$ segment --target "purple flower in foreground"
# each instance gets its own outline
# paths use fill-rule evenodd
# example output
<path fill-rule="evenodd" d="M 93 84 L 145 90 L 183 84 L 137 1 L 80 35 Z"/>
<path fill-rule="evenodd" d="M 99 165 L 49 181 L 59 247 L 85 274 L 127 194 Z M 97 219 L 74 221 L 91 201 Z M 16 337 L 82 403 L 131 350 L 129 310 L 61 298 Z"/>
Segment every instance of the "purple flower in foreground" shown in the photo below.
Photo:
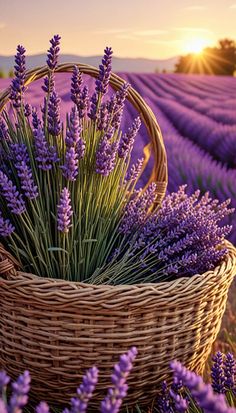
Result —
<path fill-rule="evenodd" d="M 106 47 L 104 51 L 104 55 L 102 60 L 102 64 L 99 67 L 99 75 L 95 82 L 96 84 L 96 90 L 97 94 L 99 94 L 103 95 L 107 93 L 111 72 L 111 68 L 112 56 L 113 52 L 111 47 Z"/>
<path fill-rule="evenodd" d="M 137 194 L 136 197 L 129 202 L 126 207 L 123 216 L 120 226 L 119 231 L 124 234 L 129 234 L 137 228 L 144 223 L 147 218 L 147 214 L 149 209 L 152 205 L 156 198 L 156 184 L 152 182 L 148 187 L 143 193 L 141 189 Z"/>
<path fill-rule="evenodd" d="M 70 227 L 72 226 L 71 219 L 73 212 L 71 207 L 71 203 L 70 194 L 69 190 L 65 187 L 61 192 L 59 203 L 57 208 L 57 214 L 58 230 L 64 233 L 68 232 Z"/>
<path fill-rule="evenodd" d="M 140 158 L 142 159 L 138 159 L 136 163 L 132 165 L 126 176 L 126 181 L 133 182 L 137 180 L 141 173 L 143 165 L 144 159 L 145 158 Z"/>
<path fill-rule="evenodd" d="M 71 99 L 72 101 L 77 107 L 78 108 L 80 102 L 81 92 L 82 79 L 82 75 L 78 67 L 78 66 L 75 65 L 73 69 L 73 71 L 71 79 Z"/>
<path fill-rule="evenodd" d="M 92 397 L 96 385 L 98 380 L 98 370 L 95 366 L 87 371 L 83 378 L 82 384 L 80 386 L 77 390 L 77 397 L 71 399 L 71 409 L 67 409 L 62 413 L 86 413 L 89 401 Z"/>
<path fill-rule="evenodd" d="M 24 144 L 12 144 L 11 147 L 15 160 L 15 167 L 17 171 L 18 176 L 20 179 L 22 189 L 24 190 L 25 196 L 32 200 L 36 198 L 38 195 L 38 190 L 37 186 L 34 181 L 32 171 L 29 165 L 30 161 L 29 156 L 26 145 Z"/>
<path fill-rule="evenodd" d="M 32 110 L 31 105 L 27 103 L 26 105 L 25 103 L 24 110 L 24 115 L 28 118 L 31 114 Z"/>
<path fill-rule="evenodd" d="M 9 135 L 7 126 L 5 122 L 0 115 L 0 141 L 3 140 L 7 140 L 9 139 Z"/>
<path fill-rule="evenodd" d="M 41 121 L 38 117 L 37 110 L 34 106 L 34 108 L 32 108 L 32 124 L 34 129 L 38 129 L 38 127 L 41 127 Z"/>
<path fill-rule="evenodd" d="M 236 369 L 235 360 L 232 354 L 231 353 L 227 353 L 225 357 L 223 365 L 224 365 L 224 372 L 225 382 L 225 386 L 227 390 L 234 390 L 235 388 L 235 381 Z"/>
<path fill-rule="evenodd" d="M 171 363 L 171 367 L 176 377 L 183 382 L 183 385 L 189 389 L 195 401 L 198 403 L 199 407 L 203 409 L 204 413 L 235 413 L 236 411 L 235 409 L 228 407 L 225 399 L 223 394 L 218 394 L 214 393 L 212 388 L 209 384 L 205 384 L 202 378 L 194 373 L 189 371 L 184 367 L 182 366 L 180 362 L 174 361 Z"/>
<path fill-rule="evenodd" d="M 0 413 L 8 413 L 7 408 L 3 400 L 0 398 Z"/>
<path fill-rule="evenodd" d="M 188 404 L 187 400 L 178 394 L 176 394 L 171 388 L 170 390 L 170 394 L 173 400 L 175 409 L 178 413 L 184 413 L 186 412 L 188 408 Z"/>
<path fill-rule="evenodd" d="M 111 124 L 114 128 L 115 130 L 119 129 L 121 121 L 121 119 L 124 107 L 125 100 L 127 96 L 130 85 L 127 83 L 125 83 L 120 90 L 117 91 L 115 97 L 115 105 L 113 111 L 113 115 Z"/>
<path fill-rule="evenodd" d="M 58 35 L 54 35 L 52 39 L 50 41 L 51 45 L 49 49 L 48 48 L 47 59 L 47 64 L 50 70 L 55 70 L 56 67 L 58 63 L 58 58 L 60 50 L 60 43 L 61 37 Z"/>
<path fill-rule="evenodd" d="M 119 158 L 123 158 L 127 157 L 130 153 L 133 147 L 134 141 L 135 138 L 141 125 L 141 120 L 138 116 L 134 121 L 132 127 L 129 128 L 127 133 L 123 134 L 121 137 L 118 148 L 118 154 Z"/>
<path fill-rule="evenodd" d="M 54 89 L 53 91 L 50 95 L 48 105 L 48 130 L 50 134 L 54 136 L 58 136 L 59 135 L 61 131 L 60 114 L 60 99 Z"/>
<path fill-rule="evenodd" d="M 36 413 L 49 413 L 49 407 L 47 403 L 45 402 L 40 402 L 38 406 L 36 408 Z"/>
<path fill-rule="evenodd" d="M 7 375 L 5 371 L 0 371 L 0 397 L 3 391 L 5 391 L 5 390 L 7 386 L 10 381 L 10 377 Z"/>
<path fill-rule="evenodd" d="M 34 140 L 35 148 L 36 160 L 38 163 L 38 167 L 43 170 L 46 171 L 52 169 L 53 163 L 57 162 L 58 161 L 58 157 L 56 149 L 57 148 L 53 146 L 49 146 L 43 131 L 41 127 L 37 127 L 39 128 L 34 130 L 34 134 L 35 142 Z"/>
<path fill-rule="evenodd" d="M 17 109 L 19 109 L 22 103 L 23 99 L 23 94 L 25 90 L 25 86 L 24 86 L 26 74 L 25 59 L 25 51 L 26 51 L 24 47 L 18 44 L 17 49 L 17 53 L 15 56 L 15 67 L 14 65 L 15 70 L 14 72 L 15 76 L 12 81 L 11 86 L 10 99 L 13 103 L 13 106 Z"/>
<path fill-rule="evenodd" d="M 16 382 L 12 383 L 12 395 L 10 398 L 9 404 L 8 413 L 16 413 L 23 410 L 21 409 L 27 404 L 28 400 L 28 395 L 30 388 L 30 381 L 31 381 L 29 372 L 25 371 L 22 375 L 20 375 L 16 381 Z"/>
<path fill-rule="evenodd" d="M 55 88 L 55 77 L 53 72 L 51 72 L 51 73 L 44 77 L 43 80 L 42 90 L 46 93 L 51 93 Z"/>
<path fill-rule="evenodd" d="M 92 95 L 91 99 L 90 112 L 89 111 L 88 116 L 90 119 L 95 121 L 97 117 L 97 108 L 98 100 L 96 92 Z"/>
<path fill-rule="evenodd" d="M 127 394 L 128 386 L 126 382 L 128 376 L 133 366 L 133 363 L 137 355 L 137 351 L 136 347 L 132 347 L 127 353 L 120 356 L 120 361 L 114 366 L 114 370 L 111 379 L 113 387 L 108 390 L 108 393 L 104 400 L 101 403 L 101 413 L 117 413 L 119 410 L 122 403 L 123 399 Z"/>
<path fill-rule="evenodd" d="M 223 355 L 219 350 L 213 357 L 213 362 L 214 362 L 211 370 L 212 386 L 213 390 L 217 393 L 225 393 L 225 379 L 223 367 Z"/>
<path fill-rule="evenodd" d="M 0 210 L 0 236 L 5 237 L 9 236 L 13 231 L 14 233 L 15 228 L 11 223 L 9 219 L 4 219 Z M 1 392 L 1 376 L 0 378 L 0 394 Z"/>
<path fill-rule="evenodd" d="M 104 176 L 108 176 L 114 169 L 117 150 L 117 144 L 116 142 L 110 143 L 105 135 L 100 142 L 98 148 L 96 155 L 96 172 Z"/>
<path fill-rule="evenodd" d="M 78 148 L 79 146 L 80 150 L 78 154 L 79 158 L 82 158 L 84 155 L 85 145 L 84 141 L 81 137 L 82 128 L 80 124 L 78 113 L 77 106 L 73 107 L 70 115 L 70 121 L 69 126 L 67 130 L 67 134 L 65 140 L 67 148 L 74 147 L 78 153 Z"/>
<path fill-rule="evenodd" d="M 22 195 L 18 192 L 16 187 L 10 179 L 0 170 L 0 182 L 1 194 L 5 199 L 7 202 L 8 207 L 9 207 L 12 212 L 19 215 L 25 212 L 26 208 L 25 204 L 22 198 Z"/>
<path fill-rule="evenodd" d="M 73 181 L 75 180 L 77 175 L 78 175 L 78 157 L 74 147 L 69 147 L 66 151 L 65 158 L 65 162 L 63 166 L 61 166 L 61 168 L 63 172 L 63 176 L 67 179 L 71 181 Z"/>

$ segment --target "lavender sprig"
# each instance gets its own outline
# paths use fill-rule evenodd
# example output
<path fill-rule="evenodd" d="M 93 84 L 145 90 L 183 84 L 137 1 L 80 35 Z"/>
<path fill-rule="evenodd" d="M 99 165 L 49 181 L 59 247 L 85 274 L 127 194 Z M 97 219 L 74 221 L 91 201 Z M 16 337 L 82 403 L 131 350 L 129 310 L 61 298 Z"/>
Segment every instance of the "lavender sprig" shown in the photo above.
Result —
<path fill-rule="evenodd" d="M 92 398 L 94 390 L 98 380 L 98 370 L 95 366 L 87 371 L 83 378 L 82 384 L 80 386 L 77 390 L 77 397 L 71 399 L 71 409 L 67 409 L 62 413 L 86 413 L 89 401 Z"/>
<path fill-rule="evenodd" d="M 57 67 L 59 54 L 60 50 L 60 43 L 61 37 L 58 35 L 54 35 L 52 39 L 50 40 L 51 46 L 48 50 L 47 57 L 47 64 L 49 68 L 49 69 L 53 71 Z"/>
<path fill-rule="evenodd" d="M 55 136 L 59 135 L 61 131 L 60 114 L 60 101 L 61 101 L 58 95 L 54 89 L 53 91 L 50 95 L 48 105 L 48 131 L 51 135 Z"/>
<path fill-rule="evenodd" d="M 224 371 L 225 387 L 228 390 L 235 390 L 235 385 L 236 369 L 236 365 L 235 360 L 232 354 L 231 353 L 227 353 L 224 359 L 223 366 Z"/>
<path fill-rule="evenodd" d="M 108 176 L 114 169 L 117 150 L 117 144 L 116 142 L 110 143 L 106 136 L 107 135 L 105 135 L 100 142 L 98 148 L 96 155 L 96 173 L 97 173 L 104 176 Z"/>
<path fill-rule="evenodd" d="M 78 109 L 80 102 L 81 94 L 82 76 L 82 75 L 78 67 L 78 66 L 75 65 L 73 69 L 73 71 L 71 79 L 71 98 L 72 102 L 77 106 Z"/>
<path fill-rule="evenodd" d="M 20 177 L 21 187 L 25 194 L 25 196 L 31 200 L 37 198 L 38 194 L 38 190 L 37 186 L 34 181 L 32 171 L 29 165 L 30 159 L 29 161 L 29 156 L 26 145 L 24 144 L 12 144 L 11 146 L 11 150 L 12 150 L 15 162 L 15 167 L 17 171 L 18 175 L 19 179 Z"/>
<path fill-rule="evenodd" d="M 111 68 L 112 56 L 113 52 L 111 47 L 106 47 L 104 51 L 104 56 L 102 60 L 102 64 L 99 67 L 99 75 L 95 82 L 96 84 L 96 90 L 97 94 L 105 95 L 107 93 L 111 72 Z"/>
<path fill-rule="evenodd" d="M 118 154 L 119 158 L 126 158 L 130 153 L 133 147 L 134 141 L 135 138 L 140 128 L 141 124 L 141 120 L 138 116 L 134 121 L 132 127 L 129 128 L 127 133 L 122 135 L 122 136 L 119 143 L 118 150 Z"/>
<path fill-rule="evenodd" d="M 18 44 L 17 49 L 17 53 L 15 56 L 15 67 L 14 65 L 15 70 L 14 72 L 15 76 L 12 81 L 11 86 L 10 100 L 12 101 L 13 105 L 16 109 L 20 108 L 23 102 L 23 96 L 25 89 L 25 85 L 24 87 L 26 74 L 25 59 L 25 51 L 26 51 L 24 47 Z"/>
<path fill-rule="evenodd" d="M 44 133 L 40 125 L 38 128 L 34 130 L 34 142 L 35 146 L 36 160 L 38 164 L 39 169 L 41 169 L 45 171 L 52 169 L 53 164 L 58 161 L 58 156 L 57 151 L 55 146 L 49 146 Z"/>
<path fill-rule="evenodd" d="M 214 362 L 211 370 L 212 386 L 213 390 L 217 393 L 225 393 L 225 379 L 223 365 L 223 355 L 219 350 L 213 357 L 213 362 Z"/>
<path fill-rule="evenodd" d="M 15 214 L 19 215 L 25 212 L 26 210 L 26 206 L 21 194 L 19 194 L 16 187 L 13 183 L 7 176 L 7 175 L 0 170 L 0 183 L 1 193 L 7 202 L 7 204 L 10 210 Z"/>
<path fill-rule="evenodd" d="M 30 387 L 30 380 L 31 382 L 30 376 L 28 371 L 26 371 L 21 375 L 19 376 L 16 382 L 12 383 L 12 389 L 13 393 L 10 399 L 9 404 L 8 413 L 14 413 L 21 412 L 23 407 L 27 404 L 28 400 L 28 395 Z"/>
<path fill-rule="evenodd" d="M 70 191 L 65 187 L 61 192 L 59 203 L 57 209 L 57 226 L 59 231 L 64 233 L 68 233 L 69 229 L 72 225 L 71 218 L 73 213 L 71 205 Z"/>
<path fill-rule="evenodd" d="M 9 219 L 4 219 L 0 210 L 0 236 L 5 237 L 7 237 L 12 234 L 15 230 L 15 228 L 11 223 Z M 1 394 L 1 390 L 0 392 Z"/>
<path fill-rule="evenodd" d="M 113 373 L 111 377 L 111 382 L 112 380 L 113 387 L 108 390 L 108 393 L 104 400 L 101 403 L 101 413 L 117 413 L 119 410 L 122 403 L 123 398 L 127 396 L 128 386 L 126 382 L 128 376 L 133 366 L 133 363 L 137 355 L 137 351 L 136 347 L 132 347 L 127 354 L 122 355 L 119 362 L 115 365 Z"/>

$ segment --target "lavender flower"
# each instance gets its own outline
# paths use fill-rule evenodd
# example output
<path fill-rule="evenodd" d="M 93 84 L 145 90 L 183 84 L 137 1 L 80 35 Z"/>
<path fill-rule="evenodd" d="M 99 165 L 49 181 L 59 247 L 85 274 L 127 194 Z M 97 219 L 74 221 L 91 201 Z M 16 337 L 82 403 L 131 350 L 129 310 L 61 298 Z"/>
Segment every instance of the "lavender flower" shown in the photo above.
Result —
<path fill-rule="evenodd" d="M 136 136 L 141 125 L 141 121 L 139 117 L 137 117 L 134 121 L 132 127 L 128 129 L 128 132 L 121 137 L 119 144 L 118 150 L 118 154 L 119 158 L 123 158 L 127 157 L 130 153 L 132 149 L 134 142 L 135 136 Z"/>
<path fill-rule="evenodd" d="M 51 73 L 44 77 L 43 80 L 42 90 L 46 93 L 50 94 L 55 88 L 55 77 L 53 72 L 51 72 Z"/>
<path fill-rule="evenodd" d="M 31 114 L 32 110 L 31 105 L 27 103 L 26 105 L 25 103 L 24 110 L 24 115 L 28 118 Z"/>
<path fill-rule="evenodd" d="M 103 95 L 107 93 L 111 72 L 111 68 L 112 56 L 113 52 L 111 48 L 110 47 L 106 47 L 104 51 L 104 56 L 102 60 L 102 64 L 99 67 L 99 75 L 97 80 L 96 78 L 96 90 L 97 94 L 99 94 Z"/>
<path fill-rule="evenodd" d="M 213 390 L 217 393 L 225 393 L 225 379 L 223 365 L 223 356 L 222 354 L 219 350 L 213 357 L 213 362 L 214 362 L 211 370 L 212 386 Z"/>
<path fill-rule="evenodd" d="M 73 107 L 70 116 L 70 122 L 69 127 L 67 131 L 67 135 L 65 140 L 67 148 L 69 148 L 74 147 L 79 160 L 84 157 L 85 149 L 85 143 L 82 137 L 81 136 L 82 128 L 80 124 L 79 118 L 78 111 L 76 107 Z"/>
<path fill-rule="evenodd" d="M 68 233 L 70 227 L 72 226 L 71 219 L 73 212 L 71 207 L 71 203 L 70 194 L 69 190 L 65 187 L 61 192 L 60 199 L 59 203 L 57 208 L 58 208 L 57 212 L 58 216 L 57 220 L 58 224 L 58 230 L 64 233 Z"/>
<path fill-rule="evenodd" d="M 73 69 L 73 71 L 71 79 L 71 99 L 73 102 L 77 107 L 78 108 L 80 103 L 81 95 L 82 76 L 82 75 L 78 67 L 78 66 L 75 65 Z"/>
<path fill-rule="evenodd" d="M 188 404 L 187 400 L 178 394 L 176 394 L 171 388 L 170 390 L 170 394 L 173 400 L 175 409 L 178 413 L 184 413 L 186 412 L 188 408 Z"/>
<path fill-rule="evenodd" d="M 54 91 L 50 94 L 48 105 L 48 130 L 50 134 L 54 136 L 58 136 L 59 135 L 61 131 L 60 116 L 60 99 L 54 89 Z"/>
<path fill-rule="evenodd" d="M 211 386 L 204 383 L 201 377 L 192 372 L 188 371 L 185 367 L 182 366 L 180 362 L 174 361 L 171 363 L 171 367 L 176 377 L 183 382 L 183 385 L 187 387 L 190 391 L 196 402 L 198 403 L 199 407 L 203 409 L 204 413 L 235 413 L 235 409 L 231 408 L 227 406 L 224 396 L 221 394 L 215 394 Z"/>
<path fill-rule="evenodd" d="M 2 394 L 5 391 L 7 386 L 10 381 L 10 378 L 4 371 L 0 371 L 0 398 Z"/>
<path fill-rule="evenodd" d="M 122 114 L 123 112 L 125 100 L 127 96 L 130 85 L 127 83 L 125 83 L 120 90 L 117 91 L 115 97 L 115 104 L 113 109 L 112 110 L 112 117 L 111 126 L 114 127 L 115 130 L 118 130 L 120 126 Z M 111 111 L 111 107 L 110 105 L 110 109 Z"/>
<path fill-rule="evenodd" d="M 0 115 L 0 141 L 3 140 L 8 140 L 9 138 L 9 134 L 7 126 L 5 122 Z"/>
<path fill-rule="evenodd" d="M 50 40 L 51 46 L 48 50 L 47 59 L 47 64 L 50 70 L 55 70 L 55 69 L 57 66 L 58 62 L 58 58 L 60 50 L 60 43 L 61 37 L 58 35 L 54 35 L 52 39 Z"/>
<path fill-rule="evenodd" d="M 132 165 L 130 169 L 127 173 L 126 177 L 126 181 L 133 182 L 135 182 L 137 180 L 141 173 L 143 165 L 144 159 L 145 158 L 140 158 L 142 159 L 138 159 L 136 163 Z"/>
<path fill-rule="evenodd" d="M 98 378 L 98 370 L 96 367 L 92 367 L 94 368 L 89 369 L 85 375 L 84 375 L 82 383 L 78 389 L 77 390 L 77 397 L 71 399 L 71 408 L 70 410 L 66 409 L 67 410 L 62 413 L 86 413 L 89 401 L 91 398 L 93 394 Z"/>
<path fill-rule="evenodd" d="M 38 195 L 38 190 L 37 186 L 34 181 L 32 171 L 29 165 L 30 160 L 29 157 L 26 145 L 24 144 L 13 144 L 12 143 L 11 148 L 13 152 L 15 160 L 15 167 L 17 171 L 18 177 L 20 178 L 21 186 L 24 191 L 26 197 L 32 200 L 36 198 Z"/>
<path fill-rule="evenodd" d="M 166 381 L 163 381 L 161 387 L 161 391 L 157 398 L 156 402 L 158 410 L 161 413 L 173 413 L 172 404 L 172 403 L 168 386 Z"/>
<path fill-rule="evenodd" d="M 107 176 L 114 170 L 115 166 L 115 162 L 117 150 L 117 144 L 116 142 L 110 143 L 105 135 L 100 142 L 98 148 L 96 155 L 96 173 L 98 173 L 104 176 Z"/>
<path fill-rule="evenodd" d="M 97 117 L 97 112 L 98 98 L 96 92 L 92 95 L 91 99 L 90 112 L 89 111 L 88 116 L 91 120 L 95 121 Z"/>
<path fill-rule="evenodd" d="M 0 210 L 0 236 L 4 237 L 8 237 L 13 231 L 14 233 L 15 228 L 11 223 L 9 219 L 4 219 Z M 0 385 L 0 394 L 1 392 L 1 383 Z M 1 376 L 0 378 L 0 384 L 1 382 Z"/>
<path fill-rule="evenodd" d="M 155 200 L 156 196 L 156 184 L 152 182 L 149 186 L 146 191 L 142 192 L 142 190 L 138 191 L 137 195 L 128 203 L 125 209 L 121 223 L 119 229 L 120 233 L 128 235 L 133 231 L 138 228 L 144 223 L 147 218 L 147 214 L 149 209 L 152 205 Z"/>
<path fill-rule="evenodd" d="M 36 408 L 36 413 L 49 413 L 49 407 L 46 402 L 40 402 L 38 406 Z"/>
<path fill-rule="evenodd" d="M 0 413 L 8 413 L 7 408 L 3 400 L 0 398 Z"/>
<path fill-rule="evenodd" d="M 21 411 L 22 408 L 27 404 L 28 400 L 28 395 L 30 387 L 30 381 L 31 381 L 29 372 L 25 371 L 23 374 L 18 377 L 17 381 L 12 384 L 12 391 L 13 393 L 10 399 L 9 404 L 8 412 L 11 413 L 15 413 Z"/>
<path fill-rule="evenodd" d="M 225 382 L 224 382 L 226 390 L 234 390 L 235 388 L 235 381 L 236 369 L 235 360 L 232 354 L 231 353 L 227 353 L 225 357 L 223 365 L 224 371 L 224 376 Z"/>
<path fill-rule="evenodd" d="M 35 146 L 36 160 L 38 164 L 39 169 L 41 169 L 45 171 L 52 169 L 53 163 L 57 162 L 58 161 L 58 157 L 56 147 L 52 146 L 49 146 L 42 129 L 40 125 L 38 128 L 34 130 L 34 136 L 35 140 L 34 142 Z"/>
<path fill-rule="evenodd" d="M 112 380 L 113 387 L 108 390 L 108 393 L 104 400 L 101 403 L 101 413 L 117 413 L 119 410 L 122 403 L 123 398 L 127 395 L 128 386 L 126 382 L 128 376 L 133 366 L 132 365 L 136 357 L 137 353 L 137 349 L 134 347 L 132 347 L 127 354 L 122 355 L 119 362 L 115 365 L 113 373 L 111 377 L 111 382 Z"/>
<path fill-rule="evenodd" d="M 99 114 L 97 124 L 97 129 L 101 131 L 105 129 L 107 121 L 107 108 L 105 103 L 102 103 L 99 110 Z"/>
<path fill-rule="evenodd" d="M 7 176 L 7 175 L 0 170 L 0 181 L 1 195 L 4 197 L 7 202 L 8 207 L 9 207 L 12 212 L 19 215 L 25 212 L 26 208 L 25 203 L 22 198 L 22 195 L 20 195 L 13 183 Z"/>
<path fill-rule="evenodd" d="M 78 103 L 79 118 L 82 119 L 84 118 L 88 110 L 89 102 L 89 97 L 88 88 L 85 84 L 81 93 L 79 104 Z"/>
<path fill-rule="evenodd" d="M 15 67 L 14 65 L 15 70 L 14 75 L 15 73 L 15 78 L 13 78 L 11 86 L 10 100 L 13 102 L 13 106 L 17 109 L 19 109 L 22 103 L 23 95 L 23 94 L 25 90 L 25 86 L 24 86 L 26 74 L 25 59 L 25 51 L 26 51 L 24 47 L 18 44 L 17 49 L 17 53 L 15 56 Z"/>
<path fill-rule="evenodd" d="M 32 108 L 32 122 L 33 128 L 37 130 L 40 126 L 41 128 L 41 122 L 39 118 L 38 117 L 37 110 L 36 108 Z"/>
<path fill-rule="evenodd" d="M 61 166 L 61 168 L 63 172 L 63 176 L 67 179 L 71 181 L 75 181 L 76 177 L 78 174 L 78 156 L 74 147 L 69 147 L 66 151 L 65 158 L 65 162 L 63 166 Z"/>

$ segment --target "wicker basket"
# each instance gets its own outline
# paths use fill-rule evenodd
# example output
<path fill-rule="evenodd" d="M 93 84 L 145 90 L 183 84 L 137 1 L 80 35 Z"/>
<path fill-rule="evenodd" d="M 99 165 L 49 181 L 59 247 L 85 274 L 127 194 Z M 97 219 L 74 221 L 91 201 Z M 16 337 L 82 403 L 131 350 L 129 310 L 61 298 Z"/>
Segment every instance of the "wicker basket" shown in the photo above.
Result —
<path fill-rule="evenodd" d="M 179 359 L 188 367 L 200 373 L 210 352 L 212 344 L 219 330 L 226 303 L 228 290 L 236 270 L 236 252 L 233 246 L 227 242 L 229 252 L 226 258 L 217 268 L 202 275 L 196 275 L 190 278 L 180 278 L 175 281 L 156 284 L 143 284 L 128 286 L 91 285 L 39 277 L 19 271 L 15 259 L 0 245 L 0 367 L 5 369 L 14 377 L 25 369 L 30 371 L 32 378 L 32 391 L 34 398 L 47 400 L 53 405 L 60 403 L 65 404 L 73 396 L 85 370 L 95 364 L 100 370 L 97 400 L 103 397 L 104 391 L 110 383 L 110 372 L 119 355 L 135 344 L 138 348 L 138 356 L 129 380 L 130 390 L 126 400 L 129 405 L 149 403 L 161 381 L 169 377 L 169 362 L 174 359 Z M 141 114 L 149 133 L 156 161 L 150 179 L 158 182 L 159 199 L 163 197 L 167 183 L 166 156 L 160 131 L 153 114 L 138 94 L 132 88 L 129 93 L 129 99 Z M 46 75 L 46 67 L 28 73 L 27 83 Z M 96 76 L 98 70 L 84 65 L 78 65 L 83 72 Z M 111 82 L 113 87 L 118 88 L 124 83 L 118 76 L 112 75 Z M 72 71 L 73 64 L 60 65 L 57 71 Z M 3 107 L 8 97 L 8 90 L 0 96 Z M 92 401 L 92 406 L 97 407 L 96 403 Z"/>

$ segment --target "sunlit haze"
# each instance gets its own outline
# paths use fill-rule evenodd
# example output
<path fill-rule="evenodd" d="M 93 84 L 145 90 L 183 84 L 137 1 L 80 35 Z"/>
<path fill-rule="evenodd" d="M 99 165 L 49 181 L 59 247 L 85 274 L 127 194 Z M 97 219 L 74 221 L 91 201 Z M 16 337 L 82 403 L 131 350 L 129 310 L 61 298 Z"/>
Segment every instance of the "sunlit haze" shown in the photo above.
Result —
<path fill-rule="evenodd" d="M 0 18 L 0 54 L 9 55 L 14 54 L 16 45 L 20 43 L 26 47 L 28 54 L 35 54 L 46 51 L 48 44 L 48 40 L 53 34 L 58 33 L 62 36 L 62 53 L 69 53 L 81 55 L 100 55 L 106 45 L 112 45 L 115 56 L 128 57 L 143 57 L 155 59 L 166 58 L 190 52 L 199 53 L 206 46 L 212 46 L 221 38 L 236 38 L 236 3 L 232 0 L 132 0 L 85 0 L 49 0 L 34 1 L 30 0 L 0 0 L 1 11 Z"/>

